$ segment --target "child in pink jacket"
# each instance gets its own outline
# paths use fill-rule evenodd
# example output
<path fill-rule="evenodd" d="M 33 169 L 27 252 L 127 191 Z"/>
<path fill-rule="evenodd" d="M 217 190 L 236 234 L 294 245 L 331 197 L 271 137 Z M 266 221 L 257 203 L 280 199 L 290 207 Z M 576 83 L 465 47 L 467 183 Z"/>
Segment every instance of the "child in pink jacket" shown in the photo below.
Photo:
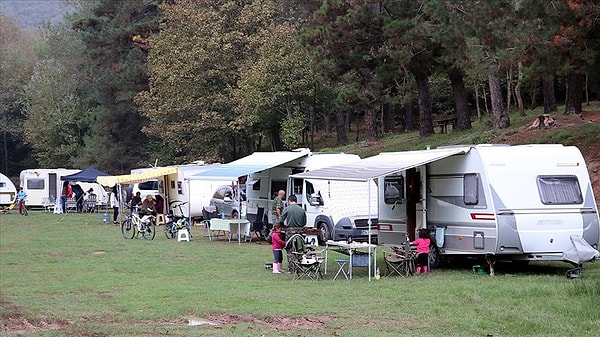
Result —
<path fill-rule="evenodd" d="M 272 238 L 272 249 L 274 258 L 273 267 L 273 273 L 279 274 L 283 272 L 282 266 L 283 254 L 282 250 L 283 250 L 285 246 L 285 242 L 281 236 L 281 232 L 283 227 L 278 223 L 273 227 Z"/>
<path fill-rule="evenodd" d="M 417 260 L 416 274 L 420 274 L 422 270 L 426 274 L 428 270 L 428 257 L 430 250 L 430 237 L 427 229 L 419 229 L 419 238 L 409 244 L 416 246 L 418 255 Z"/>

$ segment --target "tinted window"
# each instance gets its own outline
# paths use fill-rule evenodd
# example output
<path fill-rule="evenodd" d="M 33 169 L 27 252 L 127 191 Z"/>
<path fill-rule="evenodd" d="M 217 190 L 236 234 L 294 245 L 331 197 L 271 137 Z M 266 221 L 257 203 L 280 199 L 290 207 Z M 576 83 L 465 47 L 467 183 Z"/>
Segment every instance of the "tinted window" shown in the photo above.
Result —
<path fill-rule="evenodd" d="M 27 189 L 33 190 L 40 189 L 38 190 L 43 190 L 45 187 L 44 180 L 42 179 L 31 179 L 27 180 Z"/>
<path fill-rule="evenodd" d="M 463 184 L 463 197 L 465 205 L 474 205 L 478 204 L 479 178 L 477 174 L 465 174 Z"/>
<path fill-rule="evenodd" d="M 583 199 L 578 180 L 576 176 L 540 176 L 536 179 L 541 200 L 543 204 L 579 204 L 583 203 Z"/>
<path fill-rule="evenodd" d="M 384 202 L 387 204 L 394 204 L 398 202 L 402 202 L 404 198 L 404 178 L 401 176 L 395 176 L 393 177 L 386 177 L 384 180 Z"/>
<path fill-rule="evenodd" d="M 148 182 L 143 182 L 138 184 L 138 189 L 141 190 L 158 190 L 158 181 L 146 181 Z"/>
<path fill-rule="evenodd" d="M 213 198 L 218 199 L 223 199 L 224 197 L 224 193 L 225 189 L 221 187 L 214 192 Z"/>

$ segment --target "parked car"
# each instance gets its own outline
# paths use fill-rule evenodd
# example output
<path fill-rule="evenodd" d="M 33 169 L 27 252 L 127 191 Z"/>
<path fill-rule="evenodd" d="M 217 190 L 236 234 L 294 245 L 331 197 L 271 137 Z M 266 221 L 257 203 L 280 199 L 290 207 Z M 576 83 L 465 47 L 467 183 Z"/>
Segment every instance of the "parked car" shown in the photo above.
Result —
<path fill-rule="evenodd" d="M 212 197 L 209 205 L 215 207 L 218 215 L 224 214 L 225 217 L 235 218 L 239 218 L 241 206 L 239 197 L 236 190 L 230 185 L 223 185 L 218 187 Z M 244 202 L 243 198 L 242 196 L 242 202 Z"/>

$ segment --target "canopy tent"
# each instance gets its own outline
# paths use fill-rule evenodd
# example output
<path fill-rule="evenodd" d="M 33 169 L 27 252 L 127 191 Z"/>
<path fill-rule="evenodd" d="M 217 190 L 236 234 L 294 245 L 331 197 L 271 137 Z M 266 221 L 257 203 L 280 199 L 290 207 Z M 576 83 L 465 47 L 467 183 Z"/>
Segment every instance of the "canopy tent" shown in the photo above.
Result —
<path fill-rule="evenodd" d="M 130 184 L 143 182 L 152 179 L 175 173 L 177 173 L 177 167 L 158 167 L 142 173 L 132 174 L 127 175 L 109 176 L 101 176 L 97 179 L 99 183 L 105 186 L 113 186 L 117 184 Z"/>
<path fill-rule="evenodd" d="M 329 180 L 356 181 L 362 181 L 367 183 L 369 187 L 369 211 L 371 208 L 370 202 L 372 193 L 370 181 L 379 177 L 399 172 L 416 167 L 458 154 L 466 154 L 471 148 L 466 146 L 464 147 L 456 147 L 417 151 L 396 152 L 384 153 L 355 162 L 342 165 L 338 165 L 296 174 L 289 176 L 293 178 Z M 371 280 L 371 249 L 369 249 L 369 280 Z M 370 230 L 372 222 L 372 214 L 369 214 L 368 225 Z M 371 229 L 369 232 L 368 242 L 371 243 Z"/>
<path fill-rule="evenodd" d="M 236 181 L 239 177 L 279 166 L 308 155 L 309 151 L 279 151 L 277 152 L 255 152 L 250 155 L 237 160 L 191 176 L 190 179 L 195 180 L 227 180 Z"/>
<path fill-rule="evenodd" d="M 367 181 L 371 179 L 416 167 L 448 157 L 458 154 L 466 154 L 471 148 L 467 147 L 460 147 L 444 148 L 428 150 L 384 153 L 355 162 L 342 165 L 338 165 L 293 175 L 291 177 L 296 178 L 330 180 L 359 181 Z"/>
<path fill-rule="evenodd" d="M 62 176 L 59 178 L 63 181 L 69 181 L 90 182 L 96 182 L 99 176 L 109 176 L 109 174 L 98 170 L 91 166 L 84 169 L 79 172 L 70 175 Z"/>

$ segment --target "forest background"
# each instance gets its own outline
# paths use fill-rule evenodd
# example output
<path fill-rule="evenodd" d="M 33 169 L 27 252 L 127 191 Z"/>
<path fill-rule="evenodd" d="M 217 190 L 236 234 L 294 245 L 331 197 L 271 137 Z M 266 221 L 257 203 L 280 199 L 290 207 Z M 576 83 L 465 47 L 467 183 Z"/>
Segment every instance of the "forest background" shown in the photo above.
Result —
<path fill-rule="evenodd" d="M 45 25 L 18 24 L 15 17 L 0 16 L 0 172 L 15 178 L 24 168 L 77 167 L 93 166 L 110 173 L 125 173 L 134 167 L 144 167 L 158 159 L 161 165 L 186 163 L 191 161 L 228 162 L 258 150 L 280 150 L 301 147 L 319 148 L 319 139 L 330 135 L 339 146 L 359 139 L 369 145 L 389 135 L 417 131 L 422 139 L 434 134 L 434 120 L 451 115 L 457 117 L 456 130 L 470 130 L 473 118 L 487 118 L 492 130 L 510 127 L 509 110 L 525 114 L 526 110 L 543 105 L 545 113 L 582 114 L 582 103 L 600 97 L 600 3 L 589 0 L 389 0 L 309 0 L 305 1 L 231 0 L 62 0 L 65 17 L 61 22 L 49 17 Z M 44 12 L 54 14 L 56 1 L 1 1 L 0 5 L 6 9 L 38 3 L 55 4 Z"/>

